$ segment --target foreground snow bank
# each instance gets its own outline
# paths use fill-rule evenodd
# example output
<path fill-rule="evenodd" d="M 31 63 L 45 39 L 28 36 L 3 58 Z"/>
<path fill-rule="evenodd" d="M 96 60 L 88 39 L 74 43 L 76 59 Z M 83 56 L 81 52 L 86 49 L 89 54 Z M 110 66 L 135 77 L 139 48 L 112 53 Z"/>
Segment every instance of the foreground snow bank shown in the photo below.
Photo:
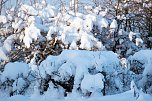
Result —
<path fill-rule="evenodd" d="M 118 101 L 151 101 L 152 97 L 152 96 L 151 96 L 147 94 L 142 93 L 137 99 L 134 97 L 133 98 L 133 93 L 132 91 L 128 91 L 120 94 L 114 95 L 105 96 L 97 97 L 88 98 L 78 97 L 76 98 L 66 97 L 63 99 L 51 99 L 47 96 L 45 96 L 37 98 L 33 98 L 25 96 L 19 95 L 14 96 L 7 98 L 0 98 L 0 101 L 115 101 L 113 100 Z"/>

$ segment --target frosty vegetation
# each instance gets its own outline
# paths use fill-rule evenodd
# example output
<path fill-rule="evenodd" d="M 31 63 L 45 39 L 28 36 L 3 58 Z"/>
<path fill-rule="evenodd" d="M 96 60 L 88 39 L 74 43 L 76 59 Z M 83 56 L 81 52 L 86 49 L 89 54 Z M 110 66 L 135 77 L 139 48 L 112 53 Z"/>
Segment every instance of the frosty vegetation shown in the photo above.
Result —
<path fill-rule="evenodd" d="M 82 3 L 83 0 L 72 0 L 67 3 L 63 0 L 57 1 L 60 5 L 59 7 L 53 6 L 44 0 L 40 2 L 37 1 L 29 3 L 24 3 L 18 0 L 17 5 L 7 9 L 4 4 L 10 1 L 0 0 L 0 7 L 1 12 L 0 19 L 0 92 L 5 92 L 0 96 L 29 95 L 33 97 L 48 95 L 53 98 L 62 98 L 66 96 L 83 96 L 87 97 L 111 95 L 121 93 L 129 90 L 133 91 L 135 99 L 140 98 L 140 94 L 143 93 L 152 94 L 152 15 L 152 0 L 141 1 L 143 0 L 94 0 Z"/>

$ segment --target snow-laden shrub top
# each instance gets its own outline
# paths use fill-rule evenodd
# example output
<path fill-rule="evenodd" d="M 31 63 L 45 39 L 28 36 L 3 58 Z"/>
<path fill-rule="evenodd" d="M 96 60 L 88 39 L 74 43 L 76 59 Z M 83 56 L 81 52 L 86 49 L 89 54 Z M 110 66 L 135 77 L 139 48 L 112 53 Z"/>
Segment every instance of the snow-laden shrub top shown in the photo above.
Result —
<path fill-rule="evenodd" d="M 92 52 L 94 51 L 72 50 L 65 50 L 58 56 L 48 56 L 46 60 L 42 61 L 42 62 L 39 67 L 40 71 L 42 77 L 45 77 L 46 73 L 51 75 L 54 72 L 56 72 L 62 68 L 63 71 L 64 67 L 66 72 L 67 70 L 67 74 L 70 69 L 74 70 L 76 69 L 75 73 L 79 73 L 81 72 L 77 72 L 82 70 L 83 74 L 88 73 L 88 69 L 94 68 L 98 71 L 102 72 L 103 70 L 107 72 L 115 72 L 115 70 L 119 68 L 119 59 L 118 59 L 116 54 L 115 54 L 111 51 L 100 51 Z M 73 75 L 78 75 L 74 73 L 73 73 Z M 66 65 L 68 66 L 65 66 Z"/>
<path fill-rule="evenodd" d="M 143 71 L 143 75 L 151 74 L 150 75 L 152 74 L 152 65 L 151 67 L 152 63 L 152 50 L 140 50 L 140 51 L 135 53 L 134 55 L 129 57 L 128 61 L 130 61 L 129 65 L 133 66 L 132 65 L 135 61 L 137 65 L 138 64 L 140 63 L 144 66 L 142 66 L 144 70 Z"/>
<path fill-rule="evenodd" d="M 5 69 L 4 67 L 4 72 L 2 72 L 1 80 L 4 81 L 8 80 L 6 79 L 10 80 L 14 80 L 20 77 L 24 77 L 28 76 L 29 68 L 29 67 L 26 63 L 18 62 L 13 62 L 15 63 L 10 63 L 6 64 Z"/>
<path fill-rule="evenodd" d="M 100 51 L 92 52 L 94 51 L 72 50 L 65 50 L 58 56 L 48 56 L 46 60 L 42 61 L 42 62 L 38 68 L 39 68 L 39 73 L 40 77 L 45 78 L 46 78 L 47 75 L 52 75 L 52 78 L 56 80 L 54 81 L 60 81 L 64 82 L 69 80 L 71 78 L 69 77 L 74 77 L 74 86 L 73 91 L 74 91 L 79 87 L 80 83 L 82 88 L 81 88 L 84 93 L 86 93 L 86 91 L 94 92 L 98 89 L 103 89 L 103 83 L 104 77 L 101 73 L 101 72 L 105 72 L 111 74 L 115 74 L 116 72 L 117 71 L 121 69 L 120 67 L 119 60 L 117 57 L 117 55 L 110 51 Z M 86 80 L 88 76 L 89 76 L 89 81 Z M 87 83 L 88 86 L 87 87 L 85 83 Z M 92 80 L 94 81 L 90 81 L 90 79 Z"/>

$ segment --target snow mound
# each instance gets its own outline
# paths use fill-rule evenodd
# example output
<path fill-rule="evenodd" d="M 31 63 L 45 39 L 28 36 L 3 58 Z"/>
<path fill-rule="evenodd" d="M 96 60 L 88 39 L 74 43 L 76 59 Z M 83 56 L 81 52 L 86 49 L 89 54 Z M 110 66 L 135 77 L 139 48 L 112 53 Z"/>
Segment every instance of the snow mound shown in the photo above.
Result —
<path fill-rule="evenodd" d="M 5 65 L 4 72 L 2 72 L 1 80 L 3 81 L 7 81 L 5 80 L 10 79 L 11 81 L 11 79 L 15 80 L 17 78 L 21 76 L 25 77 L 28 76 L 29 68 L 27 64 L 25 63 L 17 62 L 13 62 L 15 63 L 9 63 Z"/>
<path fill-rule="evenodd" d="M 90 91 L 90 89 L 92 89 L 91 92 L 94 89 L 100 88 L 100 89 L 104 86 L 100 83 L 103 83 L 103 75 L 99 74 L 96 73 L 101 72 L 104 70 L 104 71 L 109 73 L 113 73 L 120 67 L 119 60 L 117 57 L 117 55 L 110 51 L 97 51 L 95 52 L 91 51 L 69 50 L 65 50 L 58 56 L 48 56 L 46 60 L 42 61 L 39 67 L 39 72 L 41 77 L 45 78 L 48 75 L 54 75 L 51 77 L 57 81 L 68 81 L 73 75 L 74 79 L 74 86 L 73 91 L 75 91 L 79 86 L 80 85 L 85 89 Z M 91 75 L 89 79 L 93 78 L 92 79 L 91 81 L 88 81 L 88 86 L 91 88 L 84 88 L 87 86 L 83 85 L 86 81 L 87 75 Z M 92 80 L 96 80 L 95 81 L 93 84 Z M 89 71 L 91 70 L 95 71 L 93 72 Z M 82 80 L 84 80 L 82 84 L 81 85 Z M 92 88 L 93 87 L 95 88 Z"/>

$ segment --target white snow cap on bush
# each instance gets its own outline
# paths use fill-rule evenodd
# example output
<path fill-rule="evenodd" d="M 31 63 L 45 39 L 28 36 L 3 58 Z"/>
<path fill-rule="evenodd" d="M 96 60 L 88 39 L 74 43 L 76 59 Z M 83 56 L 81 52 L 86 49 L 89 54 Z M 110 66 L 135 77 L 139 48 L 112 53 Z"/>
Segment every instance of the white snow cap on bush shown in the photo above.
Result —
<path fill-rule="evenodd" d="M 114 18 L 111 24 L 110 25 L 111 30 L 112 29 L 116 29 L 118 26 L 117 22 Z"/>
<path fill-rule="evenodd" d="M 3 46 L 7 52 L 7 53 L 11 51 L 13 46 L 14 40 L 18 38 L 17 37 L 15 34 L 13 34 L 8 37 L 7 38 L 4 42 Z"/>
<path fill-rule="evenodd" d="M 25 28 L 25 38 L 24 36 L 23 41 L 26 47 L 29 48 L 31 43 L 32 43 L 33 40 L 35 40 L 35 41 L 40 38 L 41 38 L 41 36 L 40 29 L 39 29 L 34 25 L 33 24 L 31 25 L 30 26 Z"/>
<path fill-rule="evenodd" d="M 74 78 L 74 89 L 73 87 L 74 93 L 77 88 L 78 88 L 82 81 L 85 74 L 87 79 L 87 74 L 90 75 L 89 70 L 87 69 L 95 67 L 96 71 L 98 72 L 100 71 L 101 73 L 104 69 L 104 71 L 109 73 L 113 73 L 117 70 L 120 69 L 119 59 L 118 60 L 117 55 L 112 52 L 106 51 L 97 51 L 95 52 L 91 51 L 69 50 L 65 50 L 58 56 L 48 56 L 46 60 L 42 61 L 39 67 L 39 72 L 41 77 L 45 78 L 47 74 L 52 75 L 54 75 L 51 77 L 57 81 L 68 81 L 72 75 Z M 101 74 L 97 74 L 97 73 L 90 76 L 92 79 L 93 80 L 98 79 L 94 85 L 91 81 L 90 81 L 89 80 L 87 85 L 90 87 L 89 85 L 90 85 L 96 88 L 88 88 L 86 89 L 92 89 L 91 92 L 94 89 L 100 88 L 99 85 L 102 87 L 102 81 L 103 77 Z M 57 75 L 55 75 L 52 73 L 57 73 Z M 85 85 L 81 85 L 84 87 L 85 89 Z M 101 81 L 98 80 L 101 79 Z M 84 81 L 82 82 L 87 82 L 85 81 Z M 91 84 L 89 84 L 90 82 Z"/>
<path fill-rule="evenodd" d="M 38 11 L 33 7 L 25 4 L 21 6 L 21 10 L 25 12 L 26 14 L 33 15 L 38 15 Z"/>
<path fill-rule="evenodd" d="M 7 21 L 7 20 L 6 16 L 2 15 L 0 15 L 0 23 L 1 23 L 5 24 Z"/>
<path fill-rule="evenodd" d="M 140 33 L 136 33 L 131 31 L 129 34 L 129 38 L 131 42 L 133 39 L 133 37 L 139 37 L 140 35 Z M 140 38 L 135 39 L 138 40 L 135 42 L 141 42 Z M 138 44 L 139 43 L 135 44 L 138 45 Z"/>
<path fill-rule="evenodd" d="M 47 34 L 47 40 L 51 40 L 52 39 L 52 35 L 53 35 L 57 34 L 58 30 L 59 29 L 55 26 L 51 26 L 50 25 L 49 30 Z"/>
<path fill-rule="evenodd" d="M 6 60 L 9 60 L 8 56 L 7 58 L 7 54 L 12 50 L 14 41 L 17 37 L 15 34 L 11 34 L 13 35 L 8 36 L 6 40 L 3 42 L 3 46 L 0 47 L 0 59 L 8 61 Z"/>
<path fill-rule="evenodd" d="M 106 28 L 110 25 L 109 24 L 106 18 L 100 18 L 99 17 L 98 26 L 101 32 L 102 28 Z"/>
<path fill-rule="evenodd" d="M 118 26 L 117 22 L 114 18 L 112 22 L 110 25 L 110 31 L 113 33 L 118 27 Z"/>
<path fill-rule="evenodd" d="M 152 72 L 152 65 L 151 67 L 152 63 L 152 50 L 140 50 L 140 51 L 135 53 L 134 55 L 129 57 L 129 60 L 133 61 L 134 60 L 141 62 L 144 66 L 144 70 L 143 73 L 144 76 L 148 74 L 152 74 L 151 70 Z"/>
<path fill-rule="evenodd" d="M 25 77 L 28 76 L 29 68 L 29 67 L 26 63 L 18 62 L 13 62 L 15 63 L 10 63 L 6 64 L 3 72 L 2 73 L 1 79 L 2 81 L 6 81 L 7 79 L 11 80 L 11 79 L 15 80 L 17 78 L 21 76 Z"/>
<path fill-rule="evenodd" d="M 55 7 L 48 4 L 47 7 L 41 10 L 40 9 L 39 15 L 45 18 L 54 17 L 56 16 L 58 11 L 57 12 L 57 8 L 56 10 Z"/>
<path fill-rule="evenodd" d="M 88 33 L 84 31 L 80 31 L 81 38 L 79 39 L 81 39 L 80 42 L 81 40 L 80 48 L 90 50 L 93 48 L 96 48 L 100 50 L 104 50 L 104 48 L 103 44 L 96 39 L 93 35 L 89 34 Z"/>
<path fill-rule="evenodd" d="M 143 40 L 140 38 L 136 38 L 136 45 L 138 46 L 143 43 Z"/>

